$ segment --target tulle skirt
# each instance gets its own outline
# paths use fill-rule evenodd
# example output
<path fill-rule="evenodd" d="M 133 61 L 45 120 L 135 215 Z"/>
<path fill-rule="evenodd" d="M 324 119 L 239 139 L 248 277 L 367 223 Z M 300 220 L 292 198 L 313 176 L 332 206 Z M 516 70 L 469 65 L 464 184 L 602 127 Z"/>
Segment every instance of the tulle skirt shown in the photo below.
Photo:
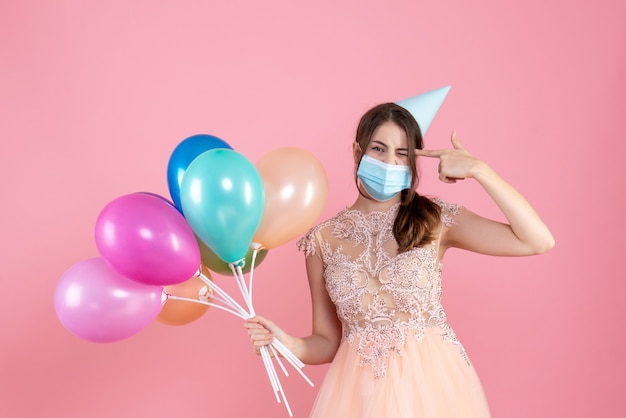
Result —
<path fill-rule="evenodd" d="M 368 364 L 360 364 L 360 358 L 356 351 L 358 342 L 349 343 L 343 340 L 322 384 L 310 416 L 319 418 L 490 418 L 488 405 L 480 382 L 475 370 L 460 353 L 459 346 L 443 341 L 440 328 L 427 328 L 424 333 L 424 338 L 418 342 L 412 335 L 408 336 L 401 355 L 392 352 L 387 359 L 386 372 L 383 377 L 375 378 L 373 368 Z"/>

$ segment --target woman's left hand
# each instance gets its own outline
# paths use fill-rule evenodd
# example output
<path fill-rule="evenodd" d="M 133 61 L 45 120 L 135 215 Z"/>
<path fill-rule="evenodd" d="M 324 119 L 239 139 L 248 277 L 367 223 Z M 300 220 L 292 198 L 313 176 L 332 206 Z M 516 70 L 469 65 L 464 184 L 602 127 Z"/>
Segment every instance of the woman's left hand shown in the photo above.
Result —
<path fill-rule="evenodd" d="M 453 148 L 449 149 L 429 150 L 415 150 L 415 156 L 421 156 L 439 159 L 439 179 L 446 183 L 454 183 L 458 180 L 462 180 L 466 178 L 472 178 L 483 163 L 482 161 L 472 156 L 467 150 L 463 148 L 456 136 L 456 131 L 452 131 L 451 140 Z"/>

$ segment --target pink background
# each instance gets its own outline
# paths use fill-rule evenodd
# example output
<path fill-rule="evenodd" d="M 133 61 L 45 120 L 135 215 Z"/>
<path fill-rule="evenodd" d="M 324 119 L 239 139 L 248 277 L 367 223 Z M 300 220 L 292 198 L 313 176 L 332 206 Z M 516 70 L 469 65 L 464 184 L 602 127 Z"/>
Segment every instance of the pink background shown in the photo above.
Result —
<path fill-rule="evenodd" d="M 3 198 L 0 221 L 2 303 L 0 307 L 0 398 L 3 417 L 287 417 L 285 409 L 275 401 L 260 358 L 252 353 L 241 321 L 215 309 L 188 326 L 175 327 L 154 323 L 126 341 L 101 345 L 83 341 L 64 330 L 53 310 L 52 295 L 59 276 L 74 263 L 98 255 L 92 233 L 98 213 L 109 201 L 128 192 L 147 191 L 167 196 L 166 165 L 173 148 L 185 137 L 201 132 L 220 136 L 252 161 L 280 146 L 297 146 L 315 153 L 332 179 L 324 219 L 352 202 L 354 195 L 350 144 L 359 114 L 377 102 L 398 100 L 449 84 L 453 88 L 425 138 L 428 148 L 448 147 L 451 129 L 472 153 L 486 160 L 533 202 L 556 236 L 557 248 L 542 256 L 520 259 L 494 258 L 452 251 L 446 257 L 444 302 L 450 319 L 480 374 L 495 417 L 622 417 L 626 408 L 623 393 L 626 368 L 623 304 L 626 280 L 622 251 L 626 244 L 623 212 L 626 97 L 626 4 L 622 0 L 434 1 L 317 1 L 314 6 L 291 1 L 39 1 L 3 1 L 0 5 L 0 168 Z M 306 334 L 310 326 L 310 306 L 302 256 L 291 242 L 272 250 L 256 272 L 255 307 L 294 334 Z M 452 186 L 437 182 L 435 163 L 424 163 L 422 190 L 488 215 L 499 216 L 481 189 L 470 181 Z M 305 418 L 316 392 L 296 374 L 281 380 L 295 416 Z M 304 371 L 319 385 L 327 366 L 306 366 Z M 231 279 L 215 276 L 224 287 L 236 292 Z"/>

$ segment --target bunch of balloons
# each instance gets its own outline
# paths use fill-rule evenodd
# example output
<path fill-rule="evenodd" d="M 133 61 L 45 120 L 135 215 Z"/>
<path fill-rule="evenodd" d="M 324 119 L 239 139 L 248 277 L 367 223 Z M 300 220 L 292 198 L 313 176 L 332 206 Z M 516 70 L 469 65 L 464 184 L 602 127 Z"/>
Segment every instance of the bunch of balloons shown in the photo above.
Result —
<path fill-rule="evenodd" d="M 171 201 L 154 193 L 139 192 L 121 196 L 108 203 L 99 214 L 95 227 L 95 239 L 100 256 L 78 262 L 63 273 L 55 289 L 54 300 L 55 311 L 62 325 L 73 334 L 88 341 L 102 343 L 118 341 L 133 335 L 155 320 L 169 325 L 182 325 L 198 319 L 213 305 L 243 318 L 254 315 L 252 304 L 252 278 L 254 267 L 263 261 L 269 250 L 295 238 L 310 228 L 322 212 L 327 196 L 327 177 L 319 161 L 310 153 L 302 149 L 289 147 L 271 151 L 254 164 L 223 140 L 211 135 L 199 134 L 185 139 L 176 146 L 168 161 L 167 178 Z M 233 273 L 245 301 L 244 307 L 219 287 L 211 276 L 212 271 L 219 274 Z M 250 273 L 249 284 L 244 281 L 243 273 Z"/>

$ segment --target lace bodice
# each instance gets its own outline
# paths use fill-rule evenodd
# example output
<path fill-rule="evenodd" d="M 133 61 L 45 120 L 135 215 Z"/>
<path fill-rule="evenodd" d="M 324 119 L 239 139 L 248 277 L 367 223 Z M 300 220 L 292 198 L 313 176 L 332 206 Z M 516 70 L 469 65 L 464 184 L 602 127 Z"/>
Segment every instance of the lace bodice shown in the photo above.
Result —
<path fill-rule="evenodd" d="M 371 364 L 377 378 L 385 375 L 385 359 L 392 353 L 402 354 L 402 349 L 408 335 L 412 335 L 420 342 L 427 327 L 439 327 L 443 339 L 458 346 L 465 360 L 469 363 L 464 350 L 446 320 L 446 316 L 441 304 L 441 274 L 442 266 L 438 258 L 440 237 L 430 244 L 397 254 L 397 244 L 392 233 L 392 226 L 399 208 L 397 203 L 387 211 L 365 214 L 356 210 L 344 209 L 334 217 L 318 225 L 299 241 L 298 246 L 308 256 L 319 256 L 323 262 L 326 289 L 337 310 L 337 314 L 343 326 L 343 339 L 352 344 L 358 344 L 357 350 L 363 363 Z M 441 208 L 441 224 L 451 228 L 460 206 L 433 199 Z"/>

